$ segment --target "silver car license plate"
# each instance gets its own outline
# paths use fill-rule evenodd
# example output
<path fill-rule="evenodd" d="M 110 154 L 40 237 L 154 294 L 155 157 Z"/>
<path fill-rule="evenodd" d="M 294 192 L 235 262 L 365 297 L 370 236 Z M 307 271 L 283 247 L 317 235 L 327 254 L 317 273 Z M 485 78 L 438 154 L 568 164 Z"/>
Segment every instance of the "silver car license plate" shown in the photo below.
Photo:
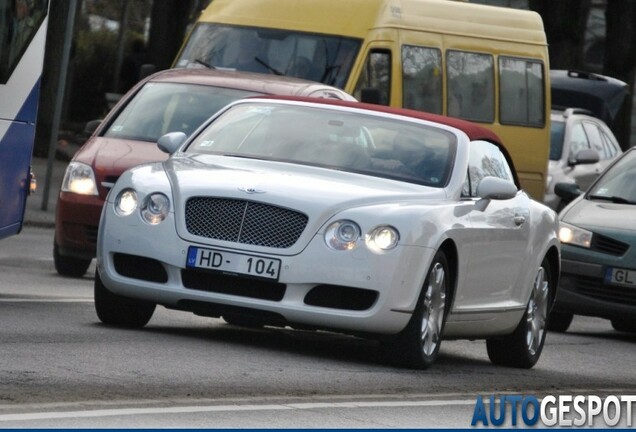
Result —
<path fill-rule="evenodd" d="M 235 274 L 247 275 L 255 277 L 278 280 L 279 276 L 281 262 L 279 259 L 275 259 L 259 256 L 243 254 L 191 246 L 188 250 L 186 266 L 192 268 L 199 268 L 213 270 Z"/>
<path fill-rule="evenodd" d="M 605 282 L 609 284 L 636 288 L 636 270 L 609 267 L 606 271 Z"/>

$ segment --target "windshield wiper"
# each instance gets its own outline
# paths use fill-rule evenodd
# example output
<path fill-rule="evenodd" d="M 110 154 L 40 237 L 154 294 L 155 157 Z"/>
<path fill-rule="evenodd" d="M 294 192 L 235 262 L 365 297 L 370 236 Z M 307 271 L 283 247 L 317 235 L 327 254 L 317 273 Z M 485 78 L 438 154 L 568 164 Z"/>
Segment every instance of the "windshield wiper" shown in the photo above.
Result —
<path fill-rule="evenodd" d="M 209 64 L 203 60 L 196 58 L 198 59 L 194 59 L 190 64 L 194 64 L 203 66 L 208 69 L 215 69 L 217 68 L 213 65 Z"/>
<path fill-rule="evenodd" d="M 254 57 L 255 61 L 256 61 L 263 66 L 269 70 L 276 75 L 284 75 L 283 73 L 274 68 L 258 57 Z"/>
<path fill-rule="evenodd" d="M 594 195 L 591 195 L 587 198 L 594 200 L 599 200 L 608 201 L 613 203 L 628 204 L 636 204 L 636 202 L 632 201 L 629 200 L 623 197 L 617 196 Z"/>
<path fill-rule="evenodd" d="M 327 65 L 324 71 L 320 82 L 330 85 L 334 85 L 338 73 L 339 73 L 342 66 L 341 64 L 337 64 L 333 65 Z"/>

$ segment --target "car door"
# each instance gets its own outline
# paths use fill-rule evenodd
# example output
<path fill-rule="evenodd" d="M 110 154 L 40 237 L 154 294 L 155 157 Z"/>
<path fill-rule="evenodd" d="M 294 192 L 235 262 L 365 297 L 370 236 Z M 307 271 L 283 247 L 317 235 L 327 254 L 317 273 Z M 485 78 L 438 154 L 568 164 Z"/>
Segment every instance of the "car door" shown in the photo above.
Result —
<path fill-rule="evenodd" d="M 513 198 L 505 200 L 484 200 L 477 197 L 477 190 L 480 180 L 487 176 L 495 176 L 514 182 L 512 172 L 504 155 L 498 147 L 488 142 L 476 141 L 471 143 L 471 154 L 463 200 L 473 201 L 473 208 L 470 214 L 470 228 L 464 235 L 459 251 L 463 265 L 454 304 L 454 312 L 485 311 L 515 306 L 513 298 L 519 298 L 518 278 L 527 264 L 530 225 L 529 198 L 525 193 L 519 193 Z"/>

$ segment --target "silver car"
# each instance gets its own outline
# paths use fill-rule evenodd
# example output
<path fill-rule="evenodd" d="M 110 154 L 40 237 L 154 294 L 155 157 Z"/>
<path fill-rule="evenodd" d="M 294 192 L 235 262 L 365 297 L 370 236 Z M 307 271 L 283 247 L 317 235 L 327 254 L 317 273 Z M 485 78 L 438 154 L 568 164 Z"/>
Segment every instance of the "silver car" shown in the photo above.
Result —
<path fill-rule="evenodd" d="M 603 121 L 590 115 L 590 111 L 574 108 L 569 108 L 564 111 L 552 111 L 551 118 L 551 146 L 546 193 L 544 199 L 544 203 L 558 212 L 565 206 L 560 197 L 555 194 L 554 187 L 557 183 L 568 182 L 577 184 L 582 190 L 586 190 L 608 165 L 623 153 L 621 148 L 613 133 Z"/>

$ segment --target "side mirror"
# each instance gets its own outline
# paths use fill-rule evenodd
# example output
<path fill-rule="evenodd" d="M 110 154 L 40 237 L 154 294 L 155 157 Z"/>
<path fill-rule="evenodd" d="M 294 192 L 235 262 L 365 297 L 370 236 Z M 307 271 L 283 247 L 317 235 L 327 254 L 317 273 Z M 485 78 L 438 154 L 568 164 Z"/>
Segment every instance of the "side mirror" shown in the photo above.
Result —
<path fill-rule="evenodd" d="M 518 190 L 515 184 L 509 181 L 497 177 L 487 176 L 480 181 L 477 190 L 477 196 L 483 199 L 494 200 L 505 200 L 514 198 L 517 194 Z"/>
<path fill-rule="evenodd" d="M 156 72 L 156 66 L 153 64 L 144 64 L 140 66 L 139 77 L 139 81 L 140 81 L 153 74 Z"/>
<path fill-rule="evenodd" d="M 585 149 L 581 150 L 575 154 L 573 159 L 572 157 L 568 162 L 569 165 L 572 166 L 583 164 L 593 164 L 599 162 L 600 158 L 599 154 L 596 150 L 592 149 Z"/>
<path fill-rule="evenodd" d="M 187 139 L 187 135 L 182 132 L 172 132 L 164 135 L 159 138 L 157 142 L 157 145 L 159 149 L 166 153 L 171 154 L 175 153 L 179 148 Z"/>
<path fill-rule="evenodd" d="M 92 135 L 96 130 L 99 126 L 101 124 L 102 120 L 92 120 L 86 123 L 86 124 L 83 132 L 87 135 Z"/>
<path fill-rule="evenodd" d="M 569 203 L 578 197 L 582 192 L 578 185 L 574 183 L 561 182 L 556 184 L 554 190 L 555 190 L 555 194 L 561 198 L 565 204 Z"/>
<path fill-rule="evenodd" d="M 381 99 L 380 90 L 376 88 L 362 88 L 361 90 L 360 101 L 366 103 L 374 104 L 379 105 Z"/>

